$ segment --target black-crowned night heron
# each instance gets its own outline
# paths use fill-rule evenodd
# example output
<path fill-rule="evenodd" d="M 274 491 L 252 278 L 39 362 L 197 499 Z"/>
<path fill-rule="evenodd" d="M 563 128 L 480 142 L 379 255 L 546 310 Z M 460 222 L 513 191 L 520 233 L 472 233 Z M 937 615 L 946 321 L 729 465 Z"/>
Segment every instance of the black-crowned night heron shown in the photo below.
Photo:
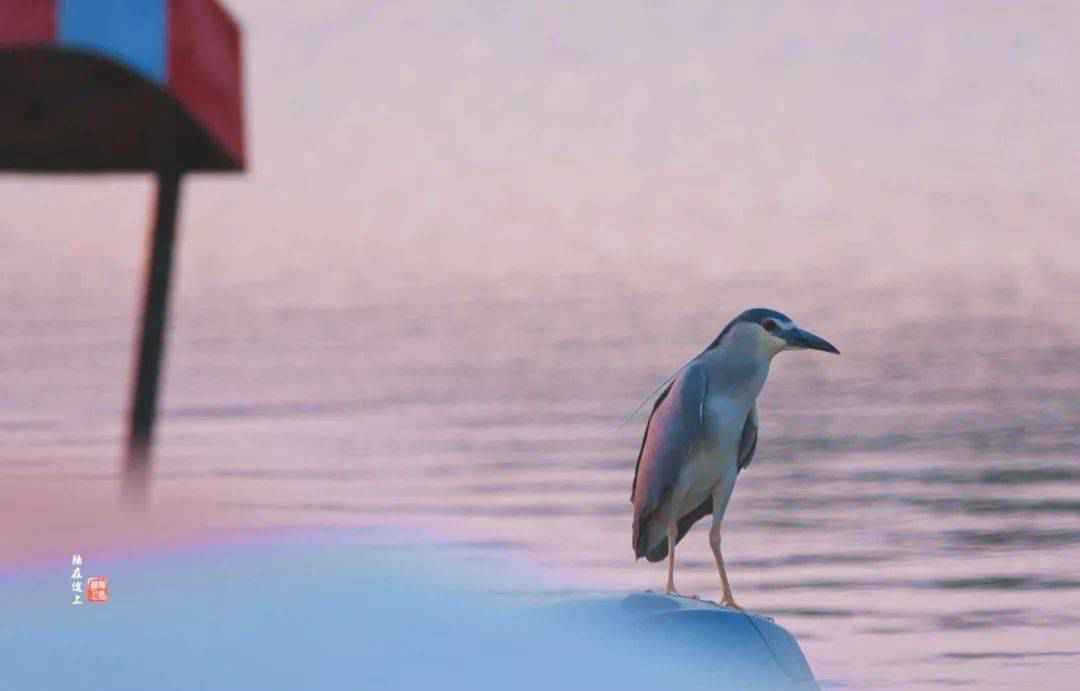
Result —
<path fill-rule="evenodd" d="M 736 607 L 721 553 L 721 524 L 739 472 L 751 463 L 759 434 L 756 400 L 766 380 L 772 358 L 783 350 L 810 349 L 839 353 L 835 347 L 823 339 L 797 327 L 790 318 L 772 309 L 756 308 L 743 312 L 726 326 L 716 339 L 676 374 L 655 401 L 639 451 L 631 499 L 634 507 L 633 540 L 635 556 L 655 563 L 669 556 L 666 592 L 674 593 L 675 546 L 697 520 L 712 513 L 710 543 L 721 579 L 724 605 Z"/>

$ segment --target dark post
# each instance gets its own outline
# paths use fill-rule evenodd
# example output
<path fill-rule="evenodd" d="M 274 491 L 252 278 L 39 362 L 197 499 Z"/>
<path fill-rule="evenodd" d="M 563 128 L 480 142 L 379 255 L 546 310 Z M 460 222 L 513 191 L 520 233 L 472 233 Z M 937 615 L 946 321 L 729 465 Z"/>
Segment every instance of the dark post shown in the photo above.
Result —
<path fill-rule="evenodd" d="M 159 380 L 163 356 L 170 279 L 178 209 L 181 174 L 177 169 L 158 171 L 156 210 L 147 265 L 141 327 L 134 386 L 132 394 L 125 466 L 124 487 L 128 496 L 136 500 L 145 500 L 148 486 L 148 471 Z"/>

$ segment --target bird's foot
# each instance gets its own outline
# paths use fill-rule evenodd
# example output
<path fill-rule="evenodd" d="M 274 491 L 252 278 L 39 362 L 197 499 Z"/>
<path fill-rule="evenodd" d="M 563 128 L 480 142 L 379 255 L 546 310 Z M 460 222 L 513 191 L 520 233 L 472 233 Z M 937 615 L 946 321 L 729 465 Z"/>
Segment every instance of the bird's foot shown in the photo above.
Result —
<path fill-rule="evenodd" d="M 696 594 L 686 594 L 679 592 L 673 588 L 668 588 L 670 589 L 665 589 L 665 594 L 670 596 L 686 598 L 690 599 L 699 600 L 700 596 Z"/>
<path fill-rule="evenodd" d="M 739 611 L 744 611 L 744 608 L 736 603 L 733 598 L 733 597 L 729 595 L 722 598 L 720 605 L 726 607 Z"/>

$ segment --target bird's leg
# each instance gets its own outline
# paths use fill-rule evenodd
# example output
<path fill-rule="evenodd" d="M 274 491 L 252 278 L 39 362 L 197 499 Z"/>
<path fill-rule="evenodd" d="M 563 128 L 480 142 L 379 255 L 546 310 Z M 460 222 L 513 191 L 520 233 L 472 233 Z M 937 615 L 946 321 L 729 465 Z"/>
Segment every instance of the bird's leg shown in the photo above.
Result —
<path fill-rule="evenodd" d="M 666 589 L 666 594 L 678 594 L 675 589 L 673 577 L 675 560 L 675 545 L 677 537 L 677 525 L 673 520 L 668 527 L 667 534 L 669 553 L 667 582 Z"/>
<path fill-rule="evenodd" d="M 735 603 L 725 568 L 721 550 L 721 534 L 722 522 L 715 517 L 713 523 L 710 529 L 710 543 L 721 579 L 723 592 L 721 604 L 736 609 L 742 609 L 739 605 Z"/>

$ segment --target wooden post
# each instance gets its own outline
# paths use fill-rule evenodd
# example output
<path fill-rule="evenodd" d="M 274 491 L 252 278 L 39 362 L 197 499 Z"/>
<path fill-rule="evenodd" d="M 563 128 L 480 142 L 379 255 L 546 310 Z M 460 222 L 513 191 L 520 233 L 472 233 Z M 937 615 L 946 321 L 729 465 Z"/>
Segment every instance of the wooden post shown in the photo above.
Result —
<path fill-rule="evenodd" d="M 153 429 L 156 415 L 157 396 L 164 351 L 168 301 L 179 201 L 181 173 L 177 168 L 157 172 L 157 189 L 156 208 L 149 253 L 146 266 L 141 328 L 132 394 L 124 474 L 124 493 L 133 500 L 141 502 L 147 498 Z"/>

